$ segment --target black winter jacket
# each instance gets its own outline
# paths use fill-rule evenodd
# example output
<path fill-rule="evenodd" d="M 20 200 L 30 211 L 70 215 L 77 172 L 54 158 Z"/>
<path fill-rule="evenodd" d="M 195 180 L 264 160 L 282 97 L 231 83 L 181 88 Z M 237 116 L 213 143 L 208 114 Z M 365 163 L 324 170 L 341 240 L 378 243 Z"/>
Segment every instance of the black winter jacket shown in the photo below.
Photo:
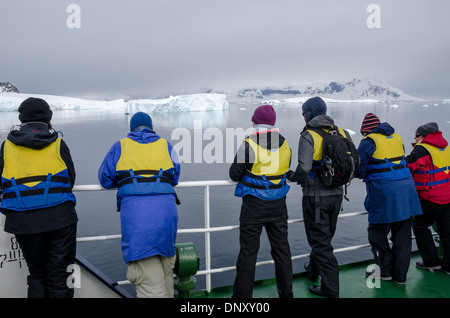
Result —
<path fill-rule="evenodd" d="M 75 223 L 78 221 L 74 202 L 65 202 L 57 206 L 27 211 L 19 211 L 5 210 L 1 211 L 6 215 L 5 227 L 5 231 L 14 234 L 35 234 L 59 229 Z M 7 137 L 8 140 L 17 145 L 34 149 L 42 149 L 57 139 L 58 133 L 49 129 L 47 124 L 40 122 L 29 122 L 31 123 L 22 124 L 19 130 L 12 130 Z M 74 166 L 69 149 L 62 139 L 60 150 L 61 157 L 68 168 L 71 186 L 73 187 L 76 175 Z M 4 141 L 0 149 L 0 176 L 3 172 L 4 164 Z"/>

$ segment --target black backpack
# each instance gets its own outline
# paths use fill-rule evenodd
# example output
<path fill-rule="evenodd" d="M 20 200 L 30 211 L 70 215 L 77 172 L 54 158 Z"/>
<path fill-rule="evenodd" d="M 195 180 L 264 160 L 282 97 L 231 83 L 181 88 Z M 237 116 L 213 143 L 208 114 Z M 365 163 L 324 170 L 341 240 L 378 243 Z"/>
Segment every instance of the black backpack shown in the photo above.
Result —
<path fill-rule="evenodd" d="M 347 138 L 340 134 L 337 126 L 332 126 L 327 132 L 322 129 L 307 127 L 308 130 L 311 130 L 317 133 L 323 137 L 322 152 L 322 163 L 319 171 L 315 171 L 325 186 L 338 186 L 345 185 L 347 186 L 354 177 L 360 161 L 358 152 L 354 144 Z"/>

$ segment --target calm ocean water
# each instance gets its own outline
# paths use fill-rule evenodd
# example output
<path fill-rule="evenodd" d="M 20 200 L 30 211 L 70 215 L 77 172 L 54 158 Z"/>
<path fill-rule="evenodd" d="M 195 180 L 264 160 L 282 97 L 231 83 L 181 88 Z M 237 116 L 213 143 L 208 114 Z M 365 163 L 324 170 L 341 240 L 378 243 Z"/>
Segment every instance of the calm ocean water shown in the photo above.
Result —
<path fill-rule="evenodd" d="M 185 132 L 189 131 L 192 147 L 196 147 L 194 140 L 202 140 L 200 152 L 183 153 L 183 158 L 180 181 L 209 180 L 227 180 L 231 158 L 242 140 L 237 137 L 227 139 L 226 131 L 241 128 L 245 130 L 251 126 L 251 117 L 257 104 L 230 104 L 228 111 L 151 114 L 155 131 L 176 146 L 183 141 L 173 132 L 178 128 L 185 128 Z M 130 116 L 120 111 L 55 111 L 52 122 L 55 129 L 61 131 L 71 151 L 77 174 L 76 185 L 97 184 L 97 172 L 101 162 L 113 143 L 128 133 Z M 394 105 L 383 103 L 328 103 L 328 113 L 340 127 L 354 131 L 353 140 L 357 146 L 362 138 L 359 131 L 364 115 L 372 111 L 383 121 L 389 122 L 403 138 L 407 155 L 411 150 L 415 129 L 421 124 L 432 121 L 437 122 L 445 137 L 450 138 L 450 104 L 398 102 Z M 115 191 L 98 191 L 94 192 L 77 192 L 78 237 L 120 234 L 120 220 L 115 204 Z M 78 243 L 78 252 L 112 279 L 118 281 L 126 279 L 126 265 L 121 257 L 120 240 Z M 234 197 L 234 186 L 211 187 L 211 226 L 238 225 L 241 198 Z M 296 169 L 299 132 L 305 127 L 301 114 L 301 104 L 283 104 L 274 106 L 277 112 L 277 126 L 288 141 L 293 153 L 291 169 Z M 177 192 L 182 203 L 179 207 L 179 229 L 204 227 L 204 213 L 203 188 L 178 188 Z M 234 266 L 239 249 L 239 230 L 211 233 L 212 268 Z M 333 246 L 339 248 L 367 243 L 367 216 L 339 219 Z M 359 180 L 354 180 L 348 190 L 349 201 L 344 201 L 343 213 L 364 211 L 363 204 L 365 196 L 365 185 Z M 310 252 L 306 239 L 303 223 L 290 224 L 289 233 L 292 255 L 306 254 Z M 300 186 L 293 184 L 287 198 L 290 219 L 302 218 Z M 178 242 L 191 242 L 195 244 L 201 260 L 200 268 L 204 270 L 204 234 L 179 234 Z M 5 140 L 11 126 L 18 123 L 17 113 L 3 112 L 0 116 L 0 140 Z M 369 247 L 359 251 L 336 254 L 340 264 L 372 258 Z M 212 287 L 233 284 L 235 271 L 212 275 Z M 263 232 L 258 260 L 271 260 L 270 247 L 266 236 Z M 257 267 L 256 280 L 274 276 L 273 265 Z M 202 151 L 210 150 L 214 144 L 216 162 L 209 163 Z M 294 262 L 294 272 L 302 272 L 304 260 L 298 260 Z M 199 276 L 197 288 L 204 288 L 204 276 Z M 219 143 L 223 136 L 223 147 L 218 147 Z M 213 137 L 208 137 L 208 132 L 212 132 Z M 225 148 L 231 144 L 234 148 Z M 127 287 L 132 294 L 132 287 Z"/>

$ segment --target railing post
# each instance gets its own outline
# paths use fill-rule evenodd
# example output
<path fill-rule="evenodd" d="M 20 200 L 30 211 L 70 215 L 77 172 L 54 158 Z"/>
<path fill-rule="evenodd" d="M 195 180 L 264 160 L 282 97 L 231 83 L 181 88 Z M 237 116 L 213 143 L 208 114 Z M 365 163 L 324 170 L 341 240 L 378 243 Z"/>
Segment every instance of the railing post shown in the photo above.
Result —
<path fill-rule="evenodd" d="M 205 224 L 205 264 L 206 270 L 208 273 L 206 276 L 206 291 L 209 293 L 211 290 L 211 273 L 209 273 L 209 272 L 211 268 L 211 262 L 210 239 L 210 230 L 209 232 L 210 226 L 210 192 L 209 185 L 205 185 L 204 202 Z"/>

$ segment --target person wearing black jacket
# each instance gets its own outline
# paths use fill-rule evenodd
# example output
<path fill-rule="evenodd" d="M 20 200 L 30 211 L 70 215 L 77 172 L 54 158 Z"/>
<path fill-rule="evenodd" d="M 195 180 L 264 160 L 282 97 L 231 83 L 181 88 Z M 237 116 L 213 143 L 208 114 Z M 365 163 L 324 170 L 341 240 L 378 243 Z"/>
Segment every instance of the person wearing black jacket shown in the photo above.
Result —
<path fill-rule="evenodd" d="M 239 182 L 236 187 L 235 196 L 242 197 L 242 203 L 240 215 L 240 250 L 236 265 L 237 271 L 233 289 L 233 298 L 252 298 L 256 261 L 260 243 L 260 237 L 263 227 L 265 227 L 271 246 L 271 253 L 275 263 L 275 270 L 279 297 L 285 298 L 293 297 L 292 286 L 292 265 L 290 247 L 288 240 L 288 216 L 286 202 L 286 195 L 290 187 L 286 183 L 286 174 L 289 169 L 291 158 L 291 151 L 285 138 L 273 127 L 276 119 L 275 111 L 271 105 L 263 105 L 256 109 L 252 119 L 255 130 L 253 134 L 246 138 L 240 147 L 229 170 L 231 180 Z"/>
<path fill-rule="evenodd" d="M 0 206 L 1 212 L 6 215 L 4 231 L 15 235 L 25 258 L 29 272 L 28 281 L 28 298 L 72 298 L 74 294 L 73 287 L 67 285 L 67 280 L 70 274 L 67 270 L 69 265 L 74 264 L 76 251 L 76 229 L 78 218 L 75 208 L 76 199 L 72 191 L 76 175 L 69 148 L 50 124 L 52 113 L 47 102 L 42 99 L 31 97 L 22 102 L 18 109 L 21 123 L 19 130 L 12 130 L 2 144 L 0 150 L 0 171 L 3 194 Z"/>

